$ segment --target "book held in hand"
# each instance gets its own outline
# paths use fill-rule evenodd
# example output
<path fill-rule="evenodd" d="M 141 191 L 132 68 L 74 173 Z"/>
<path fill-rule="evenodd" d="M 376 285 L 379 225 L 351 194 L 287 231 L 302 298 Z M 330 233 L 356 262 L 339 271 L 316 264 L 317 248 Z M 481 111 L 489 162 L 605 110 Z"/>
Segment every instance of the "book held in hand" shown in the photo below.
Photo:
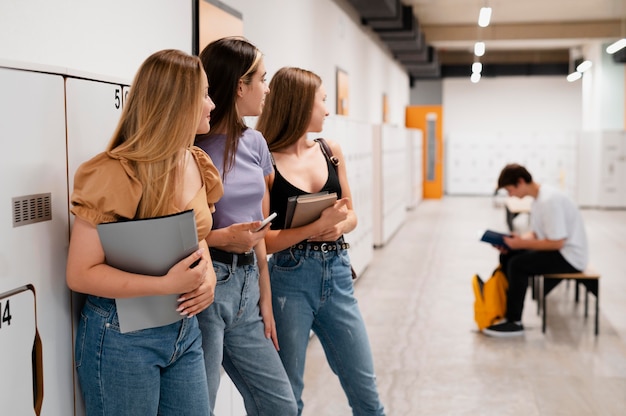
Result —
<path fill-rule="evenodd" d="M 497 246 L 508 248 L 503 239 L 503 237 L 511 237 L 511 235 L 498 232 L 490 230 L 486 230 L 480 234 L 480 241 L 481 241 Z"/>
<path fill-rule="evenodd" d="M 319 192 L 321 193 L 308 194 L 290 197 L 287 204 L 285 223 L 285 229 L 294 228 L 306 225 L 320 218 L 322 211 L 331 206 L 337 201 L 337 193 Z"/>
<path fill-rule="evenodd" d="M 198 249 L 197 229 L 193 209 L 175 214 L 159 217 L 98 224 L 97 228 L 107 264 L 118 269 L 137 274 L 160 276 L 166 275 L 171 267 Z M 115 299 L 120 327 L 122 333 L 172 324 L 183 318 L 177 311 L 179 294 L 159 296 L 151 296 Z"/>

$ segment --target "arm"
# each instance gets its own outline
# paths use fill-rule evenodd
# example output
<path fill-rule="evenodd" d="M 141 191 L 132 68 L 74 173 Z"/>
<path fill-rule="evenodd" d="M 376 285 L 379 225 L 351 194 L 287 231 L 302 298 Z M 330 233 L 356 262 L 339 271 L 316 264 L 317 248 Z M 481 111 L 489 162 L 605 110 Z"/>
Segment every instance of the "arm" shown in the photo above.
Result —
<path fill-rule="evenodd" d="M 525 238 L 515 235 L 511 237 L 504 237 L 504 241 L 510 249 L 518 250 L 522 249 L 542 251 L 553 251 L 560 250 L 564 245 L 566 239 L 555 240 L 543 239 L 536 239 L 533 233 L 532 238 Z"/>
<path fill-rule="evenodd" d="M 209 247 L 215 247 L 233 253 L 241 253 L 248 252 L 260 242 L 264 237 L 268 227 L 256 232 L 253 231 L 260 225 L 261 221 L 254 221 L 252 222 L 233 224 L 227 227 L 212 230 L 206 240 Z"/>
<path fill-rule="evenodd" d="M 110 298 L 126 298 L 155 295 L 177 294 L 191 292 L 197 289 L 203 284 L 206 275 L 210 274 L 211 262 L 206 245 L 202 244 L 200 249 L 172 267 L 166 275 L 159 277 L 142 275 L 125 272 L 107 265 L 96 227 L 80 217 L 76 217 L 71 236 L 67 263 L 66 278 L 68 287 L 77 292 Z M 189 266 L 200 258 L 200 262 L 194 269 Z"/>
<path fill-rule="evenodd" d="M 275 322 L 273 314 L 272 299 L 269 270 L 268 271 L 267 254 L 265 246 L 265 243 L 262 239 L 254 248 L 256 254 L 259 273 L 260 298 L 259 305 L 261 314 L 264 324 L 266 338 L 271 339 L 276 349 L 279 349 L 278 341 Z"/>

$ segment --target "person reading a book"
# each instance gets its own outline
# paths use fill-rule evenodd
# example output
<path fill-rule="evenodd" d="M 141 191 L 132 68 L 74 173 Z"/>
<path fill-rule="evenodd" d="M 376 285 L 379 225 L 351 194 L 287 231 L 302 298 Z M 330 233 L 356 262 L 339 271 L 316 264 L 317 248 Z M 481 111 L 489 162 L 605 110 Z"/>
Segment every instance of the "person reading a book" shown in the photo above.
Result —
<path fill-rule="evenodd" d="M 196 136 L 196 144 L 209 154 L 220 171 L 224 186 L 224 196 L 216 205 L 213 230 L 207 239 L 217 277 L 215 303 L 198 316 L 203 337 L 203 344 L 211 403 L 214 405 L 220 381 L 220 365 L 223 367 L 241 394 L 248 415 L 273 415 L 290 416 L 296 414 L 296 402 L 286 374 L 279 357 L 264 239 L 268 226 L 257 232 L 263 218 L 262 202 L 266 191 L 266 182 L 273 169 L 267 144 L 259 132 L 246 126 L 243 116 L 258 116 L 261 112 L 268 89 L 265 79 L 266 73 L 263 56 L 257 48 L 245 39 L 236 36 L 216 40 L 205 47 L 200 56 L 211 84 L 208 92 L 217 104 L 212 116 L 213 127 L 209 134 Z"/>
<path fill-rule="evenodd" d="M 583 271 L 587 265 L 588 253 L 586 233 L 581 213 L 575 203 L 564 193 L 557 188 L 535 182 L 525 167 L 517 164 L 510 164 L 503 167 L 498 180 L 498 188 L 504 188 L 510 196 L 522 197 L 529 196 L 534 198 L 530 213 L 531 231 L 523 235 L 514 234 L 502 237 L 507 247 L 497 247 L 500 251 L 500 261 L 508 281 L 506 320 L 483 329 L 488 336 L 503 337 L 523 335 L 522 314 L 529 277 L 549 273 L 569 273 Z"/>
<path fill-rule="evenodd" d="M 213 302 L 216 280 L 205 239 L 211 230 L 213 205 L 224 193 L 219 174 L 208 156 L 199 148 L 192 146 L 196 134 L 209 132 L 210 114 L 215 106 L 208 94 L 207 78 L 199 59 L 177 50 L 163 50 L 153 54 L 142 63 L 134 79 L 118 125 L 106 150 L 81 165 L 76 172 L 70 210 L 75 216 L 69 247 L 66 280 L 70 289 L 87 295 L 76 332 L 75 363 L 87 415 L 131 415 L 182 414 L 204 416 L 210 414 L 206 375 L 203 369 L 202 340 L 196 316 Z M 152 276 L 130 273 L 108 266 L 96 226 L 101 223 L 159 217 L 190 210 L 194 212 L 200 249 L 172 266 L 164 276 Z M 168 325 L 121 333 L 115 299 L 178 294 L 180 320 Z"/>
<path fill-rule="evenodd" d="M 266 138 L 274 161 L 274 171 L 269 180 L 269 201 L 265 204 L 266 212 L 277 212 L 278 216 L 265 237 L 268 252 L 273 254 L 269 261 L 275 317 L 280 348 L 279 353 L 287 372 L 298 403 L 299 415 L 303 408 L 302 394 L 306 352 L 311 330 L 317 335 L 324 348 L 331 368 L 338 376 L 354 415 L 384 415 L 384 409 L 378 394 L 371 350 L 367 333 L 354 293 L 348 246 L 343 235 L 355 229 L 358 220 L 353 209 L 344 156 L 338 142 L 328 141 L 326 151 L 324 144 L 308 140 L 307 133 L 322 131 L 324 120 L 328 114 L 325 89 L 319 76 L 307 70 L 289 67 L 280 69 L 272 79 L 265 107 L 256 126 Z M 336 193 L 339 199 L 308 224 L 290 228 L 283 226 L 289 197 L 315 194 L 321 192 Z"/>

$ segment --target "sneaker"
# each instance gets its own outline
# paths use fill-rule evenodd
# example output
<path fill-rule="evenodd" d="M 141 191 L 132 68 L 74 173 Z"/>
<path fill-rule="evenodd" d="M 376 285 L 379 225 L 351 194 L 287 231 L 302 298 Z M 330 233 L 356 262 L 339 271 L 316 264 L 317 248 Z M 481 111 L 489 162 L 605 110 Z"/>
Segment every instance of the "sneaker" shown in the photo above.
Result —
<path fill-rule="evenodd" d="M 510 322 L 505 320 L 504 322 L 492 325 L 482 330 L 482 332 L 486 335 L 493 337 L 509 337 L 520 336 L 524 334 L 524 329 L 521 323 Z"/>

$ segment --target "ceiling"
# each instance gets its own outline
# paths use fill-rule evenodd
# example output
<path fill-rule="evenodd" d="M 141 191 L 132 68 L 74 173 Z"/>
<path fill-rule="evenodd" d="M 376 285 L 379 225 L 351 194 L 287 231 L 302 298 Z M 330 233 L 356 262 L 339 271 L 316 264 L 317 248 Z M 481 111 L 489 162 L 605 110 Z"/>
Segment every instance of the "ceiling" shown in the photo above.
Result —
<path fill-rule="evenodd" d="M 473 54 L 474 43 L 479 40 L 485 41 L 486 53 L 479 59 L 483 65 L 483 75 L 552 74 L 566 73 L 570 70 L 571 50 L 580 50 L 587 44 L 611 42 L 626 35 L 626 0 L 348 0 L 362 16 L 363 23 L 372 27 L 388 45 L 394 55 L 406 68 L 412 79 L 435 78 L 450 76 L 469 76 L 471 63 L 478 59 Z M 491 24 L 484 29 L 477 25 L 479 11 L 484 5 L 492 8 Z M 404 15 L 402 27 L 385 27 L 393 19 L 389 13 L 396 13 L 396 22 L 399 14 L 412 12 L 413 20 Z M 417 31 L 417 42 L 406 44 L 397 39 L 412 39 Z"/>

